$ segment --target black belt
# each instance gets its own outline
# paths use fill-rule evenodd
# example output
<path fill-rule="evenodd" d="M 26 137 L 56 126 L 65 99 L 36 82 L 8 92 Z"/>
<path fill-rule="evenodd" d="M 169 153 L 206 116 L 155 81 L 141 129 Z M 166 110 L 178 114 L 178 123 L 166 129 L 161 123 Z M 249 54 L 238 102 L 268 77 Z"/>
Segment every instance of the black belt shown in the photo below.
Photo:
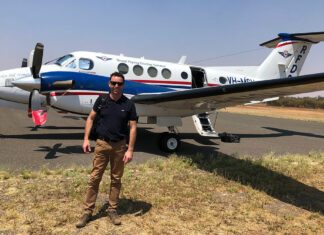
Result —
<path fill-rule="evenodd" d="M 108 142 L 118 142 L 124 139 L 124 138 L 117 140 L 113 140 L 107 137 L 101 136 L 99 136 L 98 139 Z"/>

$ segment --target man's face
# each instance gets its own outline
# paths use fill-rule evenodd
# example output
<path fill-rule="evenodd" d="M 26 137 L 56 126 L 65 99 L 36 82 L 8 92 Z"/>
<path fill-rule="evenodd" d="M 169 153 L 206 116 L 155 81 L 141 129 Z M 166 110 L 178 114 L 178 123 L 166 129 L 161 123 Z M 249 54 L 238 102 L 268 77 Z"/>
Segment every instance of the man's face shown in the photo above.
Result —
<path fill-rule="evenodd" d="M 124 82 L 122 78 L 123 77 L 113 76 L 112 76 L 109 82 L 109 86 L 111 91 L 110 92 L 115 95 L 120 95 L 122 94 L 122 90 L 124 86 Z"/>

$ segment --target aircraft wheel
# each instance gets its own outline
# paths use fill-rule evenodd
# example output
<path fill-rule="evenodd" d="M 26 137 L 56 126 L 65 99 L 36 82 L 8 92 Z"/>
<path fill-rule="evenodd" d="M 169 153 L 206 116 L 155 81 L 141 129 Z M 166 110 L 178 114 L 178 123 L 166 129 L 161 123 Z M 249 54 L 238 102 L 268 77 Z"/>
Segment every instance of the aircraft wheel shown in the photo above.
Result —
<path fill-rule="evenodd" d="M 160 133 L 159 141 L 159 145 L 161 150 L 168 153 L 172 153 L 177 151 L 179 149 L 180 145 L 180 138 L 178 134 L 165 132 L 161 134 Z"/>

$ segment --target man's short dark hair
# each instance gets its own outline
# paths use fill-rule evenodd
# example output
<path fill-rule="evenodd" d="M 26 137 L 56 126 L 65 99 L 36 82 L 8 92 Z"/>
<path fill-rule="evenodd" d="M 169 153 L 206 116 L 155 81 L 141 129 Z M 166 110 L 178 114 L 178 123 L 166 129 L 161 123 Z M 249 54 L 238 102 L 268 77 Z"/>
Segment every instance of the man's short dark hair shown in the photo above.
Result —
<path fill-rule="evenodd" d="M 110 80 L 113 76 L 120 77 L 124 80 L 122 81 L 125 82 L 125 79 L 122 73 L 118 72 L 115 72 L 110 75 Z"/>

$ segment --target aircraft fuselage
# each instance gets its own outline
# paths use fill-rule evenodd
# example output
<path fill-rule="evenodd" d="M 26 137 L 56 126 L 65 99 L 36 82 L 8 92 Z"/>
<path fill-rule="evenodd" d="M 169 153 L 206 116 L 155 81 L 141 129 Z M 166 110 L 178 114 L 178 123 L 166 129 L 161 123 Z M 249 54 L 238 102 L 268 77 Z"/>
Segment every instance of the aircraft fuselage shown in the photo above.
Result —
<path fill-rule="evenodd" d="M 89 114 L 95 101 L 99 95 L 109 92 L 109 88 L 108 83 L 110 74 L 116 71 L 120 71 L 124 74 L 126 81 L 124 92 L 126 96 L 131 97 L 134 95 L 145 93 L 158 93 L 171 91 L 191 89 L 195 88 L 249 82 L 254 80 L 253 73 L 250 72 L 251 76 L 239 75 L 241 71 L 233 72 L 226 71 L 229 67 L 220 68 L 212 67 L 198 67 L 182 64 L 157 61 L 138 58 L 126 57 L 122 55 L 118 56 L 100 53 L 86 52 L 74 52 L 57 60 L 55 64 L 47 65 L 43 65 L 40 72 L 42 77 L 41 84 L 35 85 L 29 67 L 14 69 L 0 72 L 0 99 L 24 104 L 28 104 L 29 91 L 41 88 L 41 94 L 46 95 L 52 106 L 58 109 L 81 114 Z M 148 107 L 145 105 L 137 104 L 136 106 L 139 116 L 188 116 L 194 114 L 189 110 L 184 111 L 180 109 L 171 110 L 167 110 L 157 107 Z M 54 81 L 65 81 L 72 80 L 76 83 L 73 89 L 65 90 L 56 89 L 53 85 Z M 25 79 L 27 82 L 21 89 L 13 85 L 12 82 Z M 65 71 L 67 72 L 61 79 L 54 73 L 57 71 Z M 69 72 L 76 72 L 81 73 L 77 76 L 68 77 Z M 99 75 L 94 78 L 89 79 L 88 74 L 92 74 Z"/>

